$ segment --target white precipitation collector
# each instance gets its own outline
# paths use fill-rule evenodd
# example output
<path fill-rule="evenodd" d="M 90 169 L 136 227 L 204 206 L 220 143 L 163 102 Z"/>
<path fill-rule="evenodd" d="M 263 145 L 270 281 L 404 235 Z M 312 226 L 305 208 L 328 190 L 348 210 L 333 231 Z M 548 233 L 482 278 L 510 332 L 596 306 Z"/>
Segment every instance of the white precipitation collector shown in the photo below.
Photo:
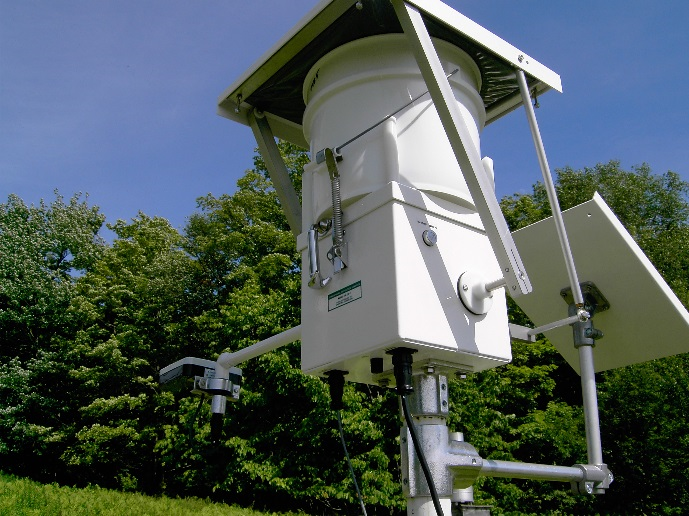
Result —
<path fill-rule="evenodd" d="M 321 149 L 337 149 L 336 165 L 339 175 L 346 264 L 337 274 L 326 256 L 331 247 L 331 230 L 319 233 L 318 258 L 320 273 L 329 279 L 323 287 L 302 289 L 302 370 L 313 375 L 333 370 L 348 371 L 348 380 L 366 383 L 384 383 L 394 369 L 387 351 L 400 346 L 416 350 L 414 365 L 477 371 L 509 362 L 511 357 L 504 288 L 494 293 L 492 310 L 476 315 L 463 306 L 456 287 L 460 275 L 469 270 L 491 280 L 502 275 L 458 164 L 416 62 L 402 34 L 388 34 L 356 40 L 338 48 L 321 58 L 308 72 L 302 92 L 306 106 L 302 125 L 314 160 L 305 169 L 303 177 L 303 232 L 297 243 L 302 253 L 303 285 L 309 284 L 309 243 L 306 237 L 313 224 L 325 226 L 333 216 L 332 180 L 327 161 L 317 162 Z M 471 143 L 480 153 L 480 134 L 485 122 L 485 109 L 480 94 L 481 78 L 478 66 L 464 51 L 440 39 L 434 42 L 460 111 L 471 135 Z"/>
<path fill-rule="evenodd" d="M 689 351 L 689 315 L 600 197 L 561 214 L 531 100 L 549 90 L 562 91 L 558 74 L 438 0 L 323 0 L 220 96 L 218 114 L 251 127 L 302 256 L 301 325 L 243 349 L 219 355 L 213 372 L 205 359 L 185 358 L 161 370 L 161 383 L 183 376 L 194 377 L 194 392 L 213 394 L 212 413 L 218 417 L 225 412 L 225 399 L 238 400 L 242 362 L 301 338 L 302 370 L 309 374 L 385 386 L 395 377 L 404 410 L 406 395 L 415 391 L 400 434 L 403 487 L 410 515 L 449 513 L 451 500 L 467 501 L 455 491 L 469 489 L 478 475 L 571 482 L 575 492 L 601 494 L 609 487 L 613 477 L 603 460 L 594 372 Z M 447 429 L 447 374 L 485 370 L 511 361 L 510 338 L 529 341 L 545 331 L 581 378 L 588 462 L 571 466 L 504 462 L 480 458 L 477 450 Z M 554 217 L 511 235 L 495 197 L 492 160 L 481 157 L 480 136 L 484 127 L 522 105 L 526 113 Z M 310 150 L 312 161 L 304 168 L 301 203 L 275 141 L 275 136 Z M 507 324 L 506 291 L 539 327 L 525 328 Z M 595 341 L 602 333 L 593 325 L 594 317 L 606 335 L 600 346 Z M 432 468 L 423 468 L 423 453 L 429 454 Z M 222 434 L 222 419 L 216 417 L 216 437 Z M 581 263 L 581 283 L 573 262 Z M 533 276 L 534 294 L 524 263 Z M 420 437 L 415 440 L 413 430 L 418 424 Z M 524 253 L 523 264 L 515 239 Z"/>

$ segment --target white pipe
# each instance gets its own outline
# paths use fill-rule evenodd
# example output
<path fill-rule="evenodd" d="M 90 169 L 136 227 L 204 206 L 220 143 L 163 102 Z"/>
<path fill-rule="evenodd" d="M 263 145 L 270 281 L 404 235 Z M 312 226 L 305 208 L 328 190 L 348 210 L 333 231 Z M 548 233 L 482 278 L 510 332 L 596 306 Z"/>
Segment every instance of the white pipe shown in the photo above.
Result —
<path fill-rule="evenodd" d="M 245 361 L 276 349 L 301 339 L 301 326 L 299 325 L 286 331 L 254 344 L 248 347 L 232 353 L 222 353 L 218 358 L 217 362 L 220 366 L 228 369 Z"/>

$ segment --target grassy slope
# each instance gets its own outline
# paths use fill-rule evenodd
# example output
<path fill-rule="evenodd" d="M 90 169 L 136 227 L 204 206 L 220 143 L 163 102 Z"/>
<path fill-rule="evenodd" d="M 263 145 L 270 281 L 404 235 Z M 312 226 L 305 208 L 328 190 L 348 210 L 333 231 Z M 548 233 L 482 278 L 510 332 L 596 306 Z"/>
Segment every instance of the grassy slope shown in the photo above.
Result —
<path fill-rule="evenodd" d="M 84 489 L 61 487 L 54 484 L 46 485 L 0 473 L 0 516 L 31 515 L 62 515 L 77 516 L 96 515 L 129 516 L 133 514 L 140 516 L 186 516 L 192 514 L 196 516 L 265 516 L 265 514 L 246 509 L 239 508 L 198 499 L 172 499 L 164 497 L 150 497 L 133 493 L 124 493 L 92 487 Z"/>

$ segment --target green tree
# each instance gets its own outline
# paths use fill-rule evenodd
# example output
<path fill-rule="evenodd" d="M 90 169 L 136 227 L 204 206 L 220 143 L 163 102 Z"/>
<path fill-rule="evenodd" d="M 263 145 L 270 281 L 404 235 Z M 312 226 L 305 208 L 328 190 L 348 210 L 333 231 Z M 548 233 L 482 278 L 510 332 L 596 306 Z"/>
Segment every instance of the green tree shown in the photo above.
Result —
<path fill-rule="evenodd" d="M 0 412 L 0 462 L 5 469 L 21 474 L 52 481 L 60 470 L 60 455 L 65 443 L 64 420 L 69 419 L 64 401 L 77 388 L 70 379 L 59 341 L 70 336 L 74 321 L 69 309 L 75 294 L 75 286 L 79 276 L 89 272 L 105 247 L 98 233 L 105 218 L 96 207 L 91 207 L 77 194 L 66 203 L 58 193 L 50 205 L 42 200 L 38 206 L 27 206 L 18 196 L 10 195 L 7 202 L 0 205 L 0 398 L 2 405 Z"/>
<path fill-rule="evenodd" d="M 70 307 L 76 322 L 74 337 L 64 342 L 65 358 L 72 365 L 68 376 L 81 386 L 71 400 L 79 412 L 73 423 L 73 437 L 62 457 L 77 481 L 96 483 L 102 486 L 155 491 L 159 486 L 154 450 L 163 411 L 173 400 L 169 394 L 160 392 L 157 381 L 159 368 L 187 354 L 190 344 L 188 339 L 194 292 L 191 258 L 182 250 L 182 236 L 164 219 L 141 214 L 130 222 L 120 221 L 108 226 L 117 235 L 113 244 L 77 283 L 77 293 Z"/>
<path fill-rule="evenodd" d="M 91 207 L 76 194 L 67 204 L 56 191 L 56 199 L 49 204 L 43 201 L 37 206 L 27 206 L 17 195 L 10 195 L 6 203 L 0 205 L 0 357 L 7 359 L 16 357 L 23 361 L 35 357 L 38 350 L 49 348 L 52 337 L 68 331 L 69 327 L 66 310 L 70 302 L 74 282 L 77 276 L 87 271 L 98 257 L 104 244 L 98 233 L 105 219 L 97 207 Z"/>

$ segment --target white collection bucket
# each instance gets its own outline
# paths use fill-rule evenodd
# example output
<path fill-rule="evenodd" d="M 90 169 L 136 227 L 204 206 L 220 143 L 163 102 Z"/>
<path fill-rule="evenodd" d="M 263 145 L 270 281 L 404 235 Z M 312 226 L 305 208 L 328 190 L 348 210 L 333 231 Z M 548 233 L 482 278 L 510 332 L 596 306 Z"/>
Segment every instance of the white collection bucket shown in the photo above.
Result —
<path fill-rule="evenodd" d="M 324 148 L 336 148 L 382 120 L 427 90 L 404 34 L 388 34 L 356 40 L 331 51 L 312 67 L 305 80 L 303 94 L 306 107 L 303 120 L 304 135 L 309 142 L 312 156 Z M 343 160 L 340 165 L 342 202 L 344 207 L 393 180 L 465 207 L 474 207 L 466 184 L 429 94 L 425 94 L 385 123 L 342 150 Z M 475 62 L 462 50 L 444 41 L 435 39 L 434 44 L 446 75 L 458 70 L 449 80 L 460 110 L 471 135 L 472 143 L 480 153 L 480 134 L 485 122 L 485 109 L 479 93 L 481 85 L 480 72 Z M 319 167 L 313 181 L 313 214 L 317 220 L 328 212 L 331 206 L 330 182 L 325 167 Z"/>

